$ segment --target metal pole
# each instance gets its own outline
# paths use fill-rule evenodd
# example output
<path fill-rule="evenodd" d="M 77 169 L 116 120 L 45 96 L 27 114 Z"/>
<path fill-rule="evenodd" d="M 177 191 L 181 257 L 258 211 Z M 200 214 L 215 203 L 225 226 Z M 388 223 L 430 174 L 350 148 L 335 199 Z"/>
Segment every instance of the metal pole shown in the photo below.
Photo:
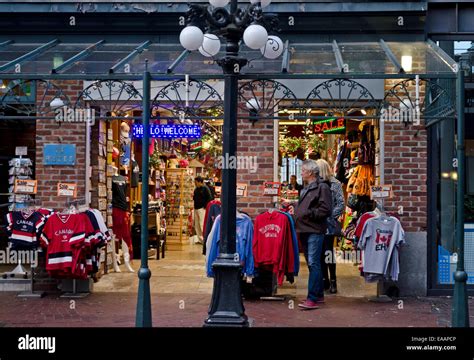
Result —
<path fill-rule="evenodd" d="M 247 61 L 238 57 L 240 39 L 242 34 L 240 30 L 229 29 L 225 36 L 227 41 L 226 48 L 226 56 L 218 62 L 223 69 L 225 81 L 224 100 L 223 150 L 222 190 L 221 195 L 222 206 L 221 227 L 219 250 L 219 255 L 213 265 L 213 270 L 215 274 L 213 292 L 208 317 L 205 321 L 204 326 L 219 326 L 248 327 L 248 321 L 243 304 L 241 292 L 241 269 L 240 260 L 236 256 L 236 214 L 237 210 L 236 189 L 236 179 L 237 169 L 228 165 L 232 163 L 230 160 L 235 158 L 237 149 L 237 122 L 238 100 L 238 78 L 241 67 L 245 65 Z M 232 0 L 231 7 L 233 15 L 237 10 L 237 0 Z"/>
<path fill-rule="evenodd" d="M 457 268 L 454 274 L 454 281 L 455 279 L 452 312 L 452 327 L 469 327 L 469 316 L 467 286 L 466 284 L 468 276 L 464 268 L 464 207 L 465 173 L 464 169 L 465 163 L 465 148 L 464 125 L 465 98 L 464 79 L 464 72 L 459 69 L 457 79 L 457 162 L 458 160 L 457 173 L 456 214 L 456 228 L 455 251 L 457 255 Z"/>
<path fill-rule="evenodd" d="M 150 285 L 149 280 L 151 276 L 151 272 L 148 267 L 148 206 L 149 172 L 149 156 L 148 152 L 149 144 L 149 130 L 150 108 L 150 89 L 151 77 L 149 72 L 145 71 L 143 75 L 143 117 L 142 124 L 144 129 L 142 141 L 142 194 L 141 198 L 142 202 L 141 215 L 141 266 L 138 272 L 139 282 L 138 297 L 136 315 L 136 327 L 152 327 Z"/>

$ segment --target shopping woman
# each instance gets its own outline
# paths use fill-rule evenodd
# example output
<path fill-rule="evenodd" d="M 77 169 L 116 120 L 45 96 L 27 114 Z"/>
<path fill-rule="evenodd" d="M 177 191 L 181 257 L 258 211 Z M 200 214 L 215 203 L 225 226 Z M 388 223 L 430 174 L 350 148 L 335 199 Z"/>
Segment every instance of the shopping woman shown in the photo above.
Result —
<path fill-rule="evenodd" d="M 343 213 L 345 206 L 343 190 L 341 184 L 334 176 L 334 174 L 330 166 L 327 161 L 323 159 L 316 160 L 316 162 L 320 170 L 319 176 L 330 185 L 332 197 L 332 206 L 333 204 L 332 216 L 328 218 L 328 230 L 325 236 L 324 241 L 321 263 L 322 263 L 322 270 L 324 281 L 324 289 L 329 291 L 331 294 L 337 293 L 336 270 L 336 262 L 334 250 L 334 237 L 339 235 L 341 227 L 340 224 L 339 219 Z"/>

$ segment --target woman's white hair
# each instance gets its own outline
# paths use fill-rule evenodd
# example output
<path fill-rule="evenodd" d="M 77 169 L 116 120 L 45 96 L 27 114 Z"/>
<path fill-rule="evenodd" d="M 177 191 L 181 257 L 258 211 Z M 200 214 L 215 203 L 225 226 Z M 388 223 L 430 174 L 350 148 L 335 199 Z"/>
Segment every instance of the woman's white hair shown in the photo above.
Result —
<path fill-rule="evenodd" d="M 302 166 L 316 177 L 318 177 L 320 172 L 319 166 L 318 166 L 314 160 L 308 159 L 310 160 L 305 160 L 302 164 Z"/>

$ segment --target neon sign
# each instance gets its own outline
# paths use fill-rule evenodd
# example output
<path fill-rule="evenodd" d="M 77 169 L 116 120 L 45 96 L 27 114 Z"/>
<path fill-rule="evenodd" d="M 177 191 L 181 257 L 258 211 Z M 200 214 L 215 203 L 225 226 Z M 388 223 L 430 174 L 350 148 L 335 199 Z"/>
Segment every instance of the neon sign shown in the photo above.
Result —
<path fill-rule="evenodd" d="M 332 119 L 327 119 L 314 122 L 314 133 L 318 134 L 341 133 L 345 133 L 346 128 L 345 123 L 345 119 L 341 118 L 330 118 Z"/>
<path fill-rule="evenodd" d="M 153 124 L 149 126 L 149 133 L 151 138 L 183 139 L 196 139 L 201 138 L 201 129 L 199 125 L 182 125 L 184 124 L 171 125 Z M 140 125 L 133 125 L 132 131 L 133 137 L 138 139 L 143 137 L 143 127 L 140 123 Z"/>

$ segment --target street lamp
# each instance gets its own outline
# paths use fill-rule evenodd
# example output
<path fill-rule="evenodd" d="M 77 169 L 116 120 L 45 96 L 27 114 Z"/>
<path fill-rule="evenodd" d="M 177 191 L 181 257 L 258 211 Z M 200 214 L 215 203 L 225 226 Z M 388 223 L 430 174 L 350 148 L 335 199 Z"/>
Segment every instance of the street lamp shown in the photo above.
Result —
<path fill-rule="evenodd" d="M 223 69 L 225 82 L 224 99 L 223 156 L 231 158 L 235 158 L 237 147 L 237 127 L 238 81 L 241 68 L 247 64 L 248 60 L 238 56 L 241 40 L 251 49 L 259 49 L 266 58 L 276 58 L 275 54 L 283 50 L 274 44 L 282 44 L 281 40 L 273 35 L 270 39 L 267 31 L 277 31 L 278 20 L 275 15 L 263 14 L 262 8 L 270 4 L 271 0 L 256 1 L 250 0 L 251 3 L 245 10 L 238 8 L 237 0 L 230 1 L 230 9 L 223 8 L 228 4 L 229 0 L 209 0 L 210 5 L 190 4 L 187 13 L 187 25 L 180 34 L 180 42 L 184 48 L 191 51 L 199 49 L 202 54 L 209 57 L 218 53 L 215 37 L 224 39 L 226 44 L 226 51 L 224 56 L 216 61 Z M 213 292 L 208 317 L 205 321 L 205 326 L 248 326 L 248 320 L 243 305 L 241 293 L 241 267 L 239 259 L 236 255 L 236 169 L 224 168 L 222 172 L 222 193 L 221 197 L 222 205 L 221 226 L 222 230 L 219 246 L 219 256 L 213 264 L 213 269 L 215 274 Z M 271 39 L 271 44 L 266 43 Z"/>

